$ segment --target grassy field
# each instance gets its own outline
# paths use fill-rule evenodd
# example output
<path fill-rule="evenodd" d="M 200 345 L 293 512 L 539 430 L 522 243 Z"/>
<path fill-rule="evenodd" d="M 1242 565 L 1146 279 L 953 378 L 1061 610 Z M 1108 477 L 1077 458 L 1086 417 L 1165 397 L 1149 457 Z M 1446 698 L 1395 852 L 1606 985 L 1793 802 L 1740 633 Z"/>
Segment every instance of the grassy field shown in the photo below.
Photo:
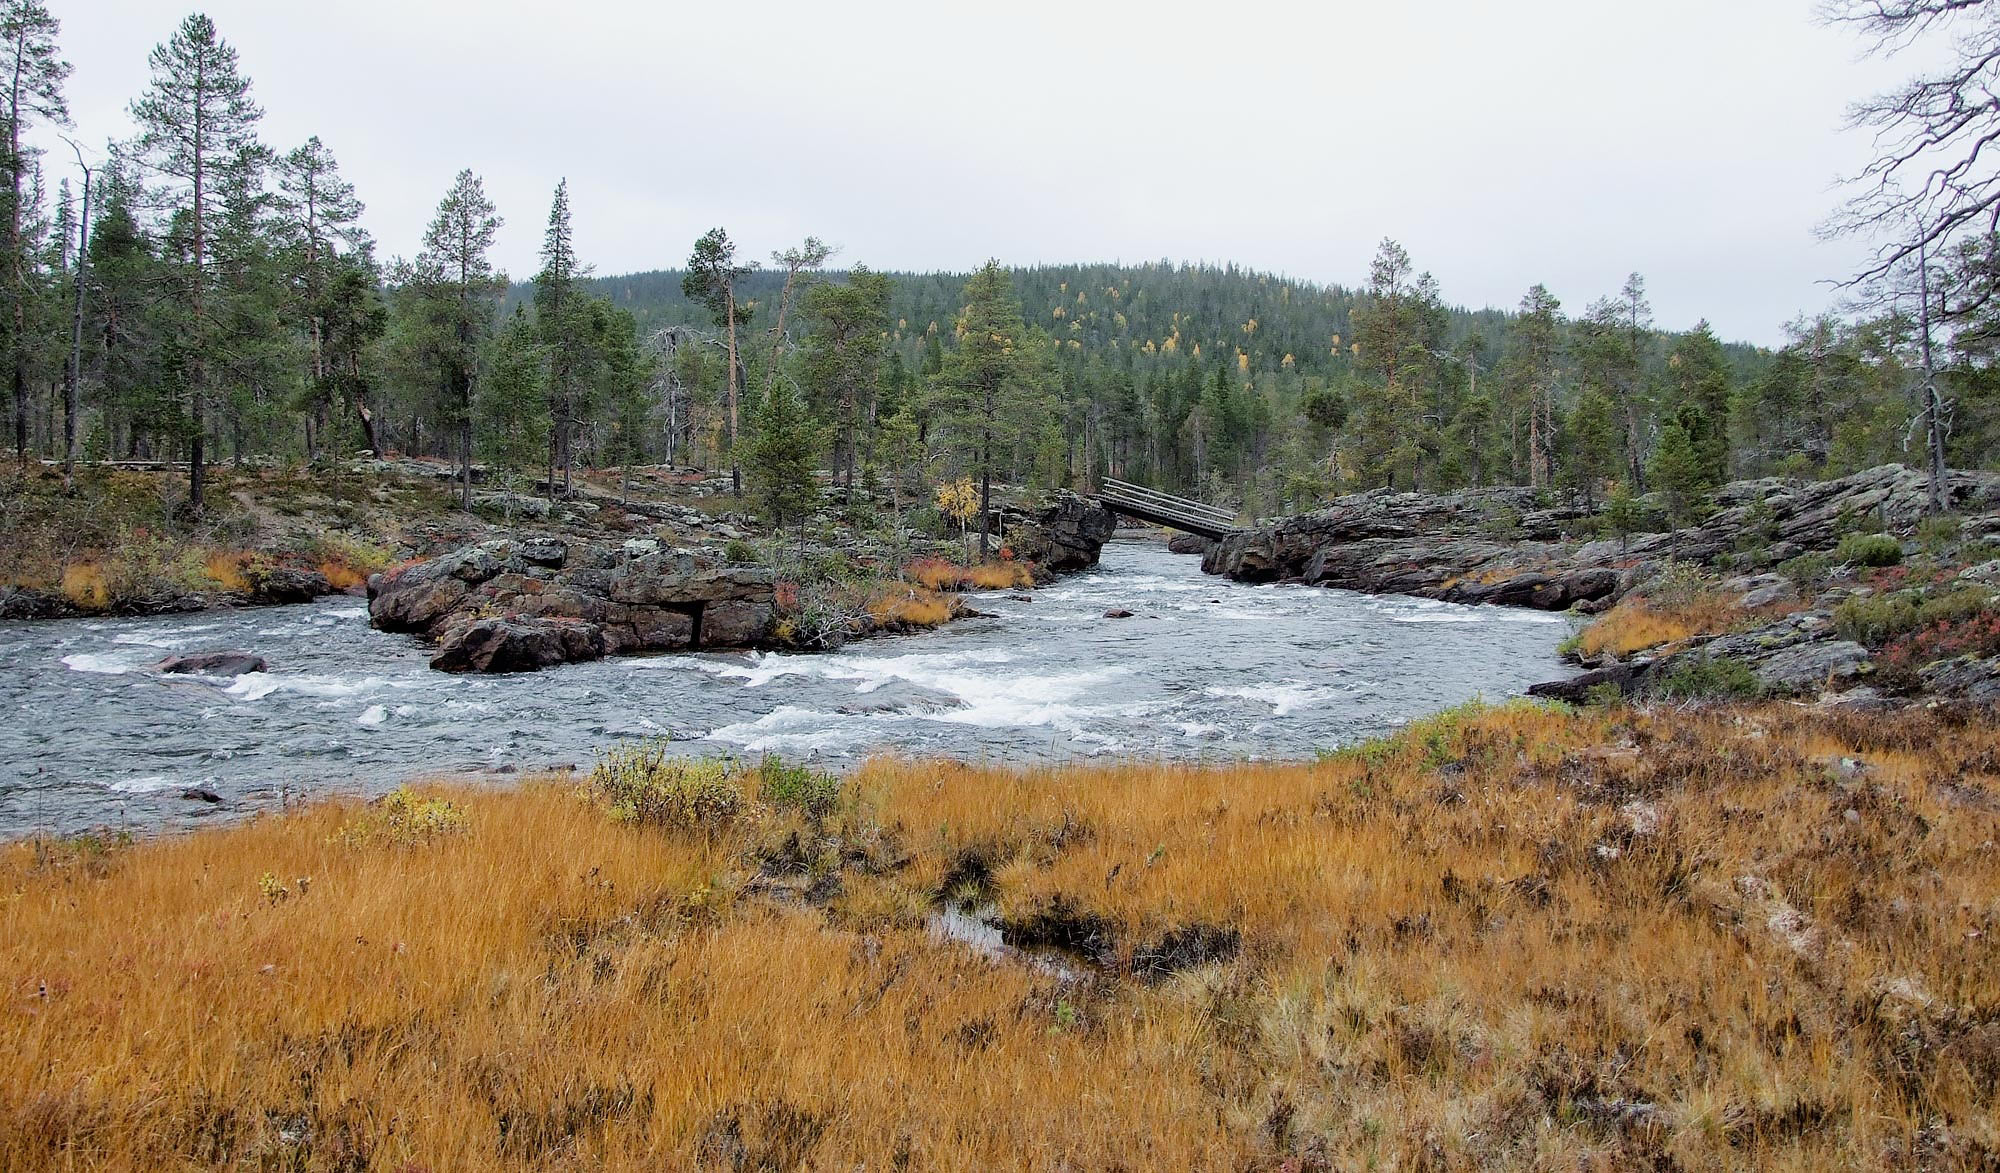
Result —
<path fill-rule="evenodd" d="M 86 839 L 0 848 L 0 1169 L 958 1169 L 1991 1168 L 2000 1158 L 2000 723 L 1988 712 L 1828 715 L 1782 705 L 1698 711 L 1508 707 L 1451 713 L 1315 763 L 998 770 L 947 762 L 877 761 L 838 783 L 793 770 L 653 769 L 636 753 L 596 779 L 546 779 L 504 791 L 442 788 L 383 804 L 329 803 L 235 827 L 123 846 Z M 978 909 L 1010 942 L 996 953 L 941 937 L 932 926 L 944 906 Z"/>

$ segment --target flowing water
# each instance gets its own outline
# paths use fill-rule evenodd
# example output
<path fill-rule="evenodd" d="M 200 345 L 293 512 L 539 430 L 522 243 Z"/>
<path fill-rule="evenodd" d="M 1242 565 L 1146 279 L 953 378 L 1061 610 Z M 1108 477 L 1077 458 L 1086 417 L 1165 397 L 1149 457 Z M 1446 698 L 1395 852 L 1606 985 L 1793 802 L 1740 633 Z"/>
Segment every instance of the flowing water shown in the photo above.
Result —
<path fill-rule="evenodd" d="M 859 642 L 836 654 L 723 653 L 618 659 L 508 677 L 452 676 L 428 670 L 427 652 L 409 637 L 373 631 L 359 600 L 142 619 L 0 623 L 0 837 L 101 826 L 160 827 L 280 805 L 287 797 L 329 791 L 377 793 L 415 775 L 526 770 L 582 762 L 619 739 L 672 736 L 690 753 L 781 754 L 846 765 L 879 750 L 1012 762 L 1112 756 L 1179 759 L 1295 758 L 1380 733 L 1416 716 L 1476 697 L 1500 699 L 1564 673 L 1555 649 L 1570 627 L 1562 616 L 1285 585 L 1250 586 L 1202 575 L 1196 558 L 1172 554 L 1155 542 L 1120 540 L 1105 546 L 1101 567 L 1015 599 L 1007 591 L 969 596 L 991 618 L 962 620 L 932 633 Z M 157 675 L 149 666 L 170 652 L 245 649 L 268 658 L 272 670 L 231 679 Z M 225 799 L 217 806 L 181 797 L 187 787 L 209 788 Z M 1103 618 L 1111 608 L 1134 611 L 1132 619 Z"/>

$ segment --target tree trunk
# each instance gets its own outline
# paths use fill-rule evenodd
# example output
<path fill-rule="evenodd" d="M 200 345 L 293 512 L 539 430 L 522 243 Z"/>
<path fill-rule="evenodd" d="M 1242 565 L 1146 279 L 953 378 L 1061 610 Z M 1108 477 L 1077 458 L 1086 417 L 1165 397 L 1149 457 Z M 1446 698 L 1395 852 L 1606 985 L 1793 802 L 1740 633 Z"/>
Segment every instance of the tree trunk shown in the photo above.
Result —
<path fill-rule="evenodd" d="M 738 358 L 733 278 L 725 285 L 725 301 L 727 321 L 727 350 L 728 368 L 726 381 L 729 411 L 729 434 L 730 462 L 733 494 L 740 498 L 742 494 L 742 480 L 737 452 L 739 432 L 738 373 Z"/>
<path fill-rule="evenodd" d="M 91 171 L 86 167 L 83 172 L 84 178 L 79 225 L 79 243 L 75 266 L 75 285 L 72 318 L 72 346 L 65 382 L 65 434 L 63 475 L 65 493 L 74 491 L 74 469 L 78 448 L 77 418 L 80 395 L 79 391 L 84 315 L 84 293 L 86 281 L 91 193 Z"/>

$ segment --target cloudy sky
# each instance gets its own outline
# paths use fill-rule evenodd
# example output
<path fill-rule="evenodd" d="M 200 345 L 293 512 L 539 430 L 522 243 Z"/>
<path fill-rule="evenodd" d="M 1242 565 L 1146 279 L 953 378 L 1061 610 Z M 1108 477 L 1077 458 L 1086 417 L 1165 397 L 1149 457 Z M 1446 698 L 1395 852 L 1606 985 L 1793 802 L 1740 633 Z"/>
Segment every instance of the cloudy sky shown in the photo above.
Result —
<path fill-rule="evenodd" d="M 259 0 L 214 0 L 204 8 L 239 51 L 274 147 L 320 135 L 356 184 L 384 256 L 409 253 L 455 171 L 472 166 L 507 219 L 497 259 L 516 276 L 530 274 L 554 182 L 569 178 L 579 252 L 603 274 L 677 265 L 704 229 L 724 224 L 752 257 L 815 234 L 841 245 L 840 262 L 901 269 L 966 269 L 993 255 L 1007 262 L 1168 259 L 1231 262 L 1322 282 L 1359 283 L 1379 239 L 1396 237 L 1459 304 L 1512 306 L 1531 282 L 1546 282 L 1572 313 L 1642 271 L 1661 325 L 1682 329 L 1706 315 L 1726 337 L 1775 342 L 1785 320 L 1834 299 L 1822 281 L 1851 269 L 1859 246 L 1817 242 L 1813 229 L 1837 199 L 1833 181 L 1865 160 L 1866 139 L 1840 127 L 1847 102 L 1892 83 L 1914 63 L 1863 60 L 1851 33 L 1814 24 L 1809 0 L 1431 0 L 1427 2 L 997 5 L 482 0 L 349 0 L 333 6 Z M 125 107 L 147 84 L 146 56 L 187 11 L 159 0 L 47 0 L 63 22 L 77 132 L 92 143 L 132 133 Z"/>

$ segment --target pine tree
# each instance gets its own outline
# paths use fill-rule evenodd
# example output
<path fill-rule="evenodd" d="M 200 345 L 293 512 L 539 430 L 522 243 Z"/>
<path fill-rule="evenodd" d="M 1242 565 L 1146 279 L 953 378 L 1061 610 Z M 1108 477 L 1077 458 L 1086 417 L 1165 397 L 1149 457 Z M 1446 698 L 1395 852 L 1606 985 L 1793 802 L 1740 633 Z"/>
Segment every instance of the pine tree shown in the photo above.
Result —
<path fill-rule="evenodd" d="M 475 390 L 483 342 L 491 327 L 494 307 L 506 284 L 496 274 L 487 254 L 503 222 L 470 168 L 459 172 L 427 231 L 411 280 L 429 329 L 425 341 L 444 402 L 446 421 L 458 431 L 462 478 L 461 506 L 471 510 Z"/>
<path fill-rule="evenodd" d="M 1039 416 L 1047 397 L 1048 376 L 1046 346 L 1028 335 L 1008 272 L 991 259 L 964 285 L 964 308 L 957 319 L 958 346 L 946 354 L 935 383 L 957 436 L 979 473 L 980 557 L 988 557 L 992 544 L 991 488 L 997 453 L 1023 436 L 1025 422 Z"/>
<path fill-rule="evenodd" d="M 726 330 L 727 362 L 728 447 L 731 453 L 731 472 L 734 491 L 741 495 L 741 470 L 735 453 L 739 428 L 739 390 L 740 367 L 737 343 L 737 327 L 749 319 L 748 309 L 738 304 L 735 291 L 738 280 L 753 270 L 754 266 L 738 266 L 735 261 L 735 246 L 724 229 L 717 227 L 698 239 L 691 254 L 683 282 L 683 295 L 708 307 L 717 325 Z"/>
<path fill-rule="evenodd" d="M 1664 426 L 1649 467 L 1653 485 L 1661 493 L 1667 514 L 1675 525 L 1686 525 L 1696 520 L 1702 505 L 1702 491 L 1707 482 L 1703 460 L 1686 428 L 1677 421 Z"/>
<path fill-rule="evenodd" d="M 61 87 L 72 67 L 60 57 L 56 42 L 61 23 L 37 0 L 0 0 L 0 73 L 5 79 L 4 110 L 7 138 L 0 164 L 6 171 L 8 215 L 4 262 L 13 303 L 8 355 L 14 407 L 14 428 L 18 462 L 26 464 L 28 441 L 28 371 L 30 347 L 27 308 L 30 298 L 30 249 L 24 231 L 24 215 L 28 208 L 24 186 L 32 169 L 33 153 L 23 143 L 23 134 L 37 122 L 68 125 L 68 111 Z"/>
<path fill-rule="evenodd" d="M 803 308 L 812 323 L 800 371 L 808 396 L 837 427 L 835 465 L 843 470 L 847 499 L 851 502 L 854 486 L 858 434 L 871 406 L 880 375 L 892 288 L 889 279 L 857 265 L 845 284 L 816 284 L 807 291 Z"/>
<path fill-rule="evenodd" d="M 212 385 L 211 356 L 219 341 L 215 324 L 216 276 L 211 270 L 211 236 L 230 190 L 227 171 L 255 157 L 255 127 L 264 112 L 249 98 L 250 81 L 239 73 L 237 51 L 218 37 L 214 23 L 200 13 L 188 16 L 167 43 L 155 47 L 148 60 L 154 75 L 149 89 L 130 109 L 140 131 L 138 146 L 141 156 L 170 183 L 170 198 L 184 223 L 185 251 L 178 264 L 188 328 L 182 344 L 185 369 L 178 373 L 187 390 L 189 509 L 198 516 L 202 509 L 207 401 Z"/>

